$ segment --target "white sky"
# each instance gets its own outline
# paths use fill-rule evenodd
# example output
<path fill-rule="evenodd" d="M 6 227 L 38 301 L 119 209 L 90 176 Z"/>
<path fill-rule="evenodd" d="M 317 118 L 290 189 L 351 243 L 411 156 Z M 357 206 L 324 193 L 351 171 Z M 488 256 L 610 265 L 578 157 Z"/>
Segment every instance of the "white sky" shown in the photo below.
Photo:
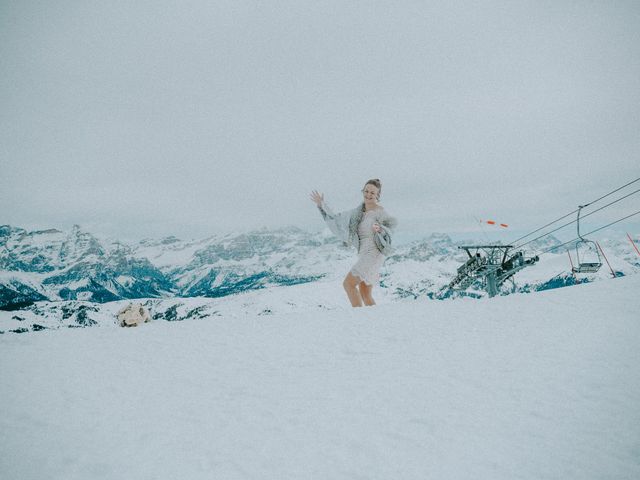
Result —
<path fill-rule="evenodd" d="M 173 234 L 185 238 L 238 229 L 286 225 L 318 229 L 322 222 L 307 194 L 319 188 L 338 211 L 357 205 L 364 180 L 377 176 L 383 183 L 383 205 L 398 218 L 404 235 L 477 230 L 476 219 L 492 219 L 510 224 L 512 229 L 531 230 L 640 175 L 640 3 L 631 1 L 473 2 L 290 1 L 249 2 L 241 1 L 33 2 L 0 2 L 0 222 L 27 228 L 65 228 L 75 223 L 102 233 L 129 238 Z M 640 209 L 640 193 L 592 218 L 595 227 Z"/>

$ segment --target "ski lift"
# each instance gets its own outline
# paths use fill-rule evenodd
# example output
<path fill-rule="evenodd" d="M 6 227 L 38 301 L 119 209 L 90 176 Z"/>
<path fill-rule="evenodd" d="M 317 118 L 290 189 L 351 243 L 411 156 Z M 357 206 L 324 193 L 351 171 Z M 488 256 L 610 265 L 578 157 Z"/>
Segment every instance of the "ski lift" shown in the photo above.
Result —
<path fill-rule="evenodd" d="M 580 217 L 581 209 L 585 207 L 585 205 L 578 207 L 577 226 L 577 232 L 579 239 L 575 245 L 577 262 L 576 265 L 572 267 L 572 273 L 594 273 L 598 271 L 602 265 L 601 256 L 595 242 L 584 238 L 580 233 Z M 584 259 L 587 252 L 590 260 L 598 260 L 596 261 L 585 262 Z M 581 261 L 580 254 L 581 249 L 583 252 L 583 261 Z"/>

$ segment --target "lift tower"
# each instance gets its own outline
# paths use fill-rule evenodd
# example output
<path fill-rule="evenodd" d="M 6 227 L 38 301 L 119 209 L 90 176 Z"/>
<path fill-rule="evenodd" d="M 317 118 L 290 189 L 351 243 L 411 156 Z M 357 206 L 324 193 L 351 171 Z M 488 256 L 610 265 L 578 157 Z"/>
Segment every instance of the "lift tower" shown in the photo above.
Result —
<path fill-rule="evenodd" d="M 539 260 L 538 256 L 525 258 L 523 250 L 510 253 L 514 246 L 509 245 L 478 245 L 476 246 L 460 246 L 459 249 L 465 250 L 469 257 L 467 261 L 457 269 L 457 274 L 444 290 L 465 290 L 476 281 L 481 281 L 490 297 L 495 296 L 502 284 L 516 273 L 526 267 L 534 264 Z"/>

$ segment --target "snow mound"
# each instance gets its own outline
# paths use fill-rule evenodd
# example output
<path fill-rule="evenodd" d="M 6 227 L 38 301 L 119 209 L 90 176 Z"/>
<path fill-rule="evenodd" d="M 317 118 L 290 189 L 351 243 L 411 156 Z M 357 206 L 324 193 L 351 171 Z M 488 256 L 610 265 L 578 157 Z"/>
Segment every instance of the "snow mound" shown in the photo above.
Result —
<path fill-rule="evenodd" d="M 47 330 L 34 335 L 0 335 L 1 388 L 4 414 L 0 417 L 0 470 L 3 478 L 37 479 L 142 478 L 387 479 L 561 479 L 640 478 L 640 324 L 638 320 L 640 275 L 533 294 L 478 300 L 398 302 L 365 309 L 308 310 L 262 316 L 216 317 L 190 322 L 153 322 L 141 330 L 108 328 Z"/>

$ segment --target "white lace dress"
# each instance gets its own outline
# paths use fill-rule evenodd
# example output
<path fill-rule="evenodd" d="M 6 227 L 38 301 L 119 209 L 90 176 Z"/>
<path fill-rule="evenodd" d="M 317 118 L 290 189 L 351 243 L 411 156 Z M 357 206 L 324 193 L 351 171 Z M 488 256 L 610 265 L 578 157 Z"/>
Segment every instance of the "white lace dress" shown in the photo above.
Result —
<path fill-rule="evenodd" d="M 358 277 L 368 285 L 373 287 L 379 280 L 379 273 L 385 258 L 375 245 L 374 238 L 373 225 L 377 220 L 376 210 L 370 210 L 365 212 L 361 221 L 358 227 L 359 244 L 358 260 L 350 271 L 351 274 Z"/>

